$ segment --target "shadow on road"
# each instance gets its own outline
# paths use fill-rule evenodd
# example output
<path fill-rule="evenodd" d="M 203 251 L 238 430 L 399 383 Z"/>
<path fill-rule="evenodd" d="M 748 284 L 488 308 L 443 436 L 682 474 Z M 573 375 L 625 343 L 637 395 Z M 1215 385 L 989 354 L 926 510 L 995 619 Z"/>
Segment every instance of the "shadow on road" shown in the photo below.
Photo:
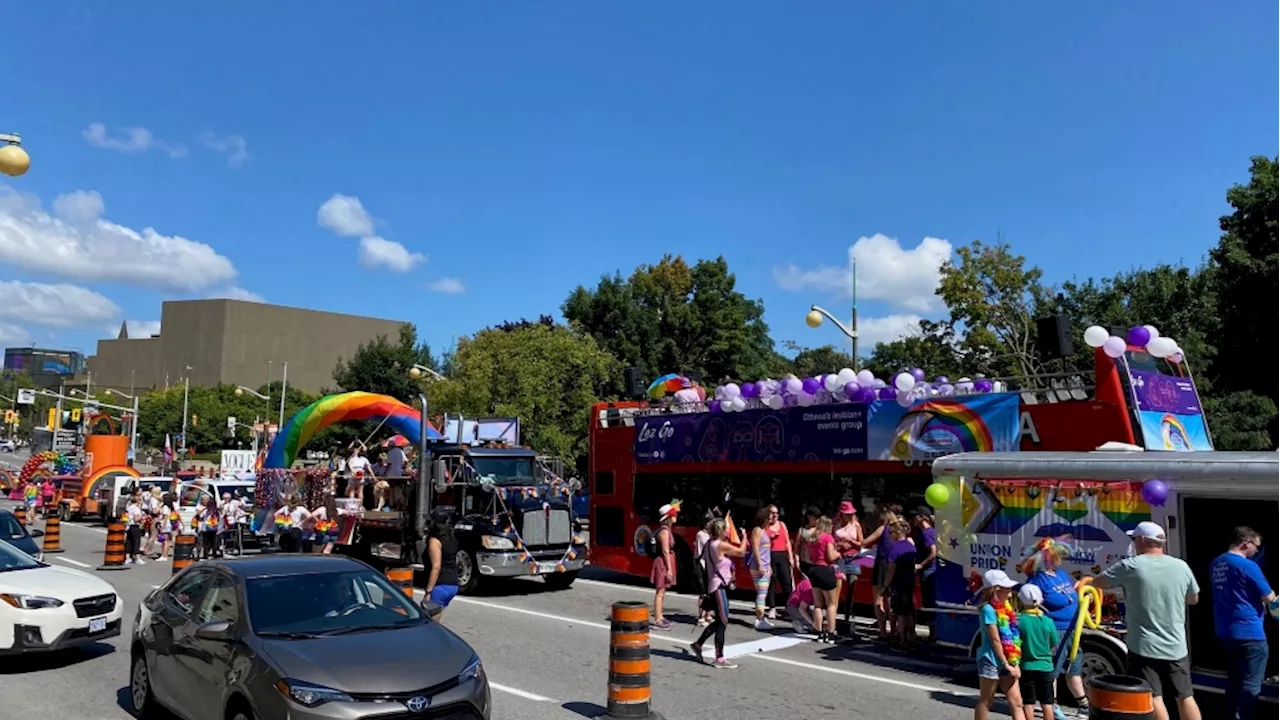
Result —
<path fill-rule="evenodd" d="M 36 653 L 0 660 L 0 675 L 19 675 L 45 671 L 59 670 L 81 664 L 116 652 L 116 648 L 109 644 L 100 642 L 66 650 L 49 653 Z"/>
<path fill-rule="evenodd" d="M 570 702 L 562 704 L 562 708 L 586 718 L 595 718 L 600 717 L 606 714 L 607 708 L 588 702 Z"/>

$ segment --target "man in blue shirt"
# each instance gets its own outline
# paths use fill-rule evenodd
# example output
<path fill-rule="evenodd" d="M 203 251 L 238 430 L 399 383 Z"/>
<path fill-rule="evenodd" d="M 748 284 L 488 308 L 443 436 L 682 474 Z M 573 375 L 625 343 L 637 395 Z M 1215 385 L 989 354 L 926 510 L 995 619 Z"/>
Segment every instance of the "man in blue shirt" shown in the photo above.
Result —
<path fill-rule="evenodd" d="M 1226 697 L 1230 720 L 1254 720 L 1256 699 L 1260 693 L 1269 652 L 1263 618 L 1277 598 L 1258 564 L 1251 559 L 1259 552 L 1262 537 L 1250 527 L 1235 527 L 1233 541 L 1228 551 L 1214 560 L 1210 566 L 1215 632 L 1223 645 L 1227 662 Z"/>

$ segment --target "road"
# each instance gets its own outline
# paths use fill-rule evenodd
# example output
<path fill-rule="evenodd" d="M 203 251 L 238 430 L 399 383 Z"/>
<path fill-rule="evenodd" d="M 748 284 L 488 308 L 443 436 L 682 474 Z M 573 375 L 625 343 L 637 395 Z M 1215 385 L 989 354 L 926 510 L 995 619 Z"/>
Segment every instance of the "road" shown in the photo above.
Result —
<path fill-rule="evenodd" d="M 678 623 L 673 631 L 652 633 L 654 708 L 670 720 L 716 715 L 813 718 L 836 717 L 887 720 L 969 718 L 975 693 L 972 665 L 954 656 L 910 657 L 892 654 L 869 642 L 827 647 L 788 632 L 760 633 L 750 627 L 747 603 L 734 602 L 735 623 L 729 631 L 727 652 L 741 667 L 727 672 L 696 663 L 689 650 L 695 601 L 686 595 L 668 598 L 668 615 Z M 491 594 L 456 598 L 443 621 L 472 645 L 483 659 L 494 690 L 495 720 L 578 720 L 603 713 L 607 662 L 609 606 L 616 601 L 650 600 L 650 590 L 625 583 L 583 578 L 567 591 L 549 592 L 538 579 L 512 581 Z M 127 639 L 137 605 L 145 594 L 166 580 L 172 568 L 166 563 L 153 562 L 126 570 L 99 574 L 117 587 L 125 603 L 125 634 L 111 641 L 55 657 L 24 659 L 0 665 L 0 691 L 7 717 L 59 717 L 89 720 L 119 720 L 129 716 Z M 63 554 L 51 556 L 49 562 L 91 571 L 100 563 L 106 533 L 96 525 L 63 523 Z"/>

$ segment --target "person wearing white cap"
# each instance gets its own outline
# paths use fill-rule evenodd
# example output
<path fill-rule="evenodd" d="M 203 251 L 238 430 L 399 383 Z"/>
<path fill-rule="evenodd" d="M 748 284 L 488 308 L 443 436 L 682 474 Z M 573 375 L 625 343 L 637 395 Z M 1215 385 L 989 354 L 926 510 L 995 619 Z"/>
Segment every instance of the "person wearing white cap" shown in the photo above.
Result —
<path fill-rule="evenodd" d="M 1198 603 L 1199 586 L 1189 566 L 1183 560 L 1165 554 L 1166 530 L 1156 522 L 1143 521 L 1127 533 L 1133 540 L 1136 554 L 1118 562 L 1093 580 L 1098 589 L 1119 588 L 1124 591 L 1128 674 L 1142 678 L 1153 688 L 1156 720 L 1169 720 L 1168 712 L 1161 698 L 1170 693 L 1177 699 L 1180 720 L 1201 720 L 1201 715 L 1193 695 L 1186 631 L 1186 606 Z"/>
<path fill-rule="evenodd" d="M 1022 652 L 1020 666 L 1021 674 L 1019 685 L 1024 705 L 1024 714 L 1029 718 L 1033 716 L 1036 704 L 1040 706 L 1044 720 L 1057 717 L 1055 696 L 1054 651 L 1058 643 L 1058 634 L 1053 621 L 1043 611 L 1044 596 L 1040 588 L 1028 582 L 1018 589 L 1018 603 L 1022 610 L 1017 618 Z"/>
<path fill-rule="evenodd" d="M 1005 693 L 1013 720 L 1025 720 L 1022 698 L 1018 682 L 1021 672 L 1018 666 L 1018 658 L 1009 656 L 1013 646 L 1006 647 L 1018 633 L 1016 620 L 1009 602 L 1012 591 L 1018 584 L 1003 570 L 993 569 L 984 573 L 979 614 L 982 628 L 977 656 L 980 696 L 974 708 L 974 720 L 987 720 L 998 692 Z M 1002 636 L 1002 628 L 1007 637 Z"/>

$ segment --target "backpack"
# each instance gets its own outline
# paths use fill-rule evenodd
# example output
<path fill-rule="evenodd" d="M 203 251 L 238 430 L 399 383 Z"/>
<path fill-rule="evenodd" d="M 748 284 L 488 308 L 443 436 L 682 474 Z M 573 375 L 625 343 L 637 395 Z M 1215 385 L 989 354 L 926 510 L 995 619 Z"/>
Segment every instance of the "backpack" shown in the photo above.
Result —
<path fill-rule="evenodd" d="M 665 528 L 661 527 L 655 532 L 650 534 L 644 545 L 645 553 L 649 558 L 655 559 L 661 556 L 661 549 L 658 540 L 658 536 Z"/>

